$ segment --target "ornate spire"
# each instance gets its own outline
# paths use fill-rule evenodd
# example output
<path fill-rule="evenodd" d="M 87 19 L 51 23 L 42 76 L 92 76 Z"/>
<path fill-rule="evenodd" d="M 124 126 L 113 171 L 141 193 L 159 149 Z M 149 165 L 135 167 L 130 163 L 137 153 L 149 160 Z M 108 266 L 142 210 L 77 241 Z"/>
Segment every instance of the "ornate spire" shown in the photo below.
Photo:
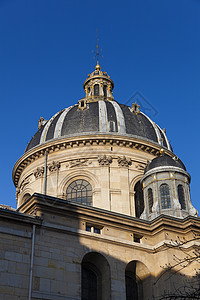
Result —
<path fill-rule="evenodd" d="M 110 101 L 114 100 L 113 96 L 113 92 L 114 84 L 110 77 L 107 73 L 102 71 L 100 66 L 99 63 L 100 52 L 103 50 L 99 48 L 98 31 L 97 33 L 97 43 L 95 55 L 97 63 L 94 71 L 90 74 L 88 74 L 88 76 L 84 83 L 83 82 L 83 87 L 85 91 L 85 98 L 79 100 L 79 108 L 83 110 L 87 107 L 86 103 L 91 102 L 103 100 L 106 101 Z"/>
<path fill-rule="evenodd" d="M 98 32 L 98 28 L 97 30 L 97 43 L 95 57 L 96 55 L 97 63 L 95 69 L 95 70 L 100 71 L 101 70 L 101 66 L 99 64 L 99 60 L 100 52 L 103 50 L 99 48 Z"/>

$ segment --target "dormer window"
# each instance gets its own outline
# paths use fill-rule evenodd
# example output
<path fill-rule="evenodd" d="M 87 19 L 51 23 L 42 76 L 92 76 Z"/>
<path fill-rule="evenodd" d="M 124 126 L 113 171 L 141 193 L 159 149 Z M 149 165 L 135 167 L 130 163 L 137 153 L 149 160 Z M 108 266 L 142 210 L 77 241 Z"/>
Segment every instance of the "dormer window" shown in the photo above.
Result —
<path fill-rule="evenodd" d="M 99 84 L 95 84 L 94 87 L 94 96 L 99 96 Z"/>
<path fill-rule="evenodd" d="M 116 132 L 116 125 L 114 121 L 109 121 L 109 131 L 112 132 Z"/>

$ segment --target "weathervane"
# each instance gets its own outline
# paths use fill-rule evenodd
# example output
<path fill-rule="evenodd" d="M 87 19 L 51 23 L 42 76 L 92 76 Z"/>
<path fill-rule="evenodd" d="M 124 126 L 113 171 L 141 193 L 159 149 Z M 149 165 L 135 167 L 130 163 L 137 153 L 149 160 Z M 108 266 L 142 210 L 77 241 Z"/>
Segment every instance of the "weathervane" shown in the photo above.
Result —
<path fill-rule="evenodd" d="M 100 56 L 103 57 L 103 55 L 100 55 L 100 52 L 103 50 L 99 48 L 98 32 L 98 28 L 97 30 L 97 44 L 96 49 L 97 47 L 96 53 L 92 50 L 93 53 L 95 53 L 95 56 L 93 58 L 95 59 L 96 56 L 97 61 L 97 65 L 96 68 L 98 65 L 98 70 L 100 66 L 99 65 L 99 58 Z"/>

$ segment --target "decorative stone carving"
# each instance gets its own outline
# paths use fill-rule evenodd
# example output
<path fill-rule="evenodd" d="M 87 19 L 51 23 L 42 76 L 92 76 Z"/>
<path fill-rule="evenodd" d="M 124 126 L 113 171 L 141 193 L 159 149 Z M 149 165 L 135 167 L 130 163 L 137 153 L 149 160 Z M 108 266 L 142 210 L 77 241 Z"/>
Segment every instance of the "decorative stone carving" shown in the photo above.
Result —
<path fill-rule="evenodd" d="M 39 129 L 44 125 L 46 124 L 47 120 L 46 120 L 42 117 L 41 116 L 38 122 L 38 129 Z"/>
<path fill-rule="evenodd" d="M 30 182 L 30 176 L 28 177 L 22 181 L 21 185 L 20 186 L 20 192 L 22 192 L 26 185 L 28 185 Z"/>
<path fill-rule="evenodd" d="M 105 155 L 101 156 L 99 156 L 98 159 L 99 165 L 103 166 L 106 165 L 104 166 L 109 166 L 112 162 L 112 157 L 110 156 L 108 157 Z"/>
<path fill-rule="evenodd" d="M 118 157 L 118 161 L 117 159 L 118 163 L 118 165 L 121 167 L 129 167 L 127 166 L 132 165 L 131 159 L 127 159 L 124 155 L 123 157 Z"/>
<path fill-rule="evenodd" d="M 48 165 L 48 168 L 51 173 L 58 171 L 60 167 L 60 162 L 57 162 L 53 161 L 52 163 Z"/>
<path fill-rule="evenodd" d="M 18 196 L 20 192 L 20 188 L 18 186 L 16 189 L 16 194 L 15 192 L 16 197 L 16 201 L 18 201 Z"/>
<path fill-rule="evenodd" d="M 41 178 L 44 172 L 44 167 L 38 167 L 34 173 L 34 175 L 36 179 Z"/>
<path fill-rule="evenodd" d="M 136 104 L 138 103 L 136 102 L 132 104 L 132 113 L 133 111 L 136 115 L 140 113 L 140 109 L 139 111 L 140 105 Z"/>
<path fill-rule="evenodd" d="M 136 163 L 135 168 L 142 171 L 145 169 L 145 165 L 141 164 L 137 164 Z"/>
<path fill-rule="evenodd" d="M 70 168 L 82 166 L 87 166 L 92 163 L 92 162 L 87 159 L 78 159 L 70 161 L 69 162 L 69 163 L 65 166 Z"/>

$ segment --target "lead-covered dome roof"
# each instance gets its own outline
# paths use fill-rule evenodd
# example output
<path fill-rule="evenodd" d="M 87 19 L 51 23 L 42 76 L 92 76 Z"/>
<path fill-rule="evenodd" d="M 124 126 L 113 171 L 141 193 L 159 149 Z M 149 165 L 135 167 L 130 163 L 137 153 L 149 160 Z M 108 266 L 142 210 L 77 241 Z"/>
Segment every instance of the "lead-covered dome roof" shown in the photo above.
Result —
<path fill-rule="evenodd" d="M 180 159 L 175 156 L 173 158 L 167 155 L 161 155 L 161 156 L 154 158 L 147 166 L 145 170 L 145 174 L 146 173 L 149 171 L 159 167 L 177 167 L 182 169 L 186 171 L 186 169 L 184 165 Z"/>
<path fill-rule="evenodd" d="M 25 152 L 44 143 L 47 143 L 53 140 L 71 137 L 90 135 L 114 135 L 131 137 L 151 142 L 171 150 L 169 142 L 164 131 L 147 116 L 143 113 L 139 111 L 139 106 L 135 102 L 131 107 L 121 104 L 114 100 L 113 93 L 114 84 L 110 77 L 106 72 L 102 72 L 100 66 L 97 61 L 95 71 L 89 74 L 83 85 L 85 92 L 85 97 L 76 104 L 60 111 L 53 116 L 50 120 L 46 121 L 42 118 L 40 120 L 39 129 L 33 137 L 26 148 Z"/>
<path fill-rule="evenodd" d="M 133 137 L 154 143 L 166 148 L 171 151 L 170 145 L 164 131 L 147 116 L 143 112 L 135 111 L 133 108 L 123 104 L 120 104 L 114 100 L 110 101 L 101 100 L 99 97 L 98 101 L 90 102 L 84 102 L 84 110 L 80 105 L 80 103 L 62 110 L 57 113 L 49 120 L 43 123 L 40 128 L 33 137 L 29 143 L 25 151 L 26 152 L 35 147 L 53 140 L 58 139 L 77 136 L 92 135 L 115 135 Z"/>

